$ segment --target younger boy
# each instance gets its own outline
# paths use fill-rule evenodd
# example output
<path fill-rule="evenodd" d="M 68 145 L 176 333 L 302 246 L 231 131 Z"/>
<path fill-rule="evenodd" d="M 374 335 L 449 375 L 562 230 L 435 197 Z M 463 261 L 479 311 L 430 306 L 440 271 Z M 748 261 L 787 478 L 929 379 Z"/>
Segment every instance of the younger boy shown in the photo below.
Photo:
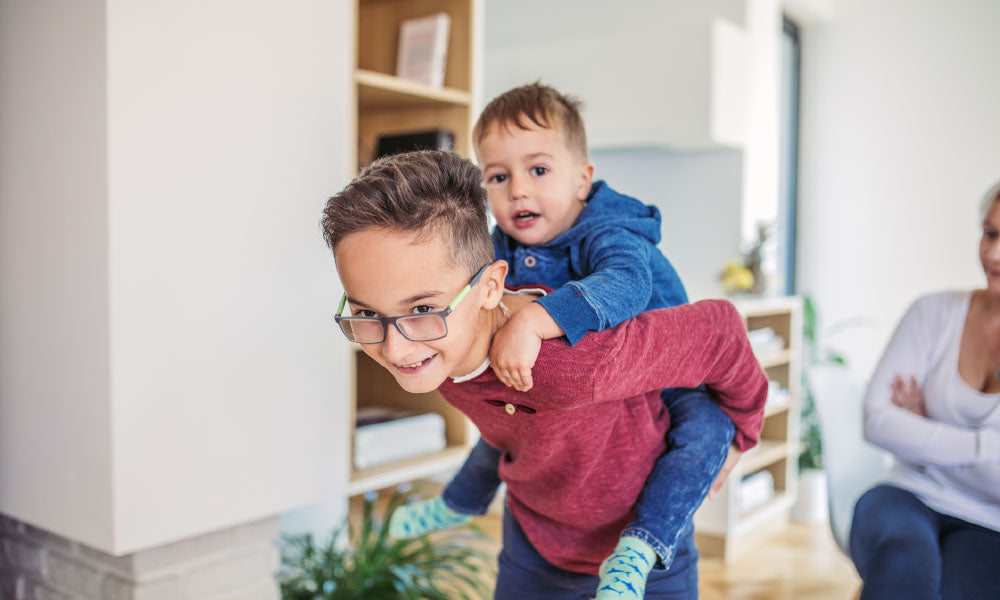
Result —
<path fill-rule="evenodd" d="M 577 102 L 544 85 L 532 84 L 511 90 L 494 99 L 482 112 L 473 134 L 492 211 L 498 223 L 492 237 L 497 257 L 509 262 L 508 285 L 543 284 L 558 289 L 517 311 L 494 338 L 490 365 L 500 380 L 522 392 L 532 388 L 531 372 L 542 340 L 563 337 L 574 346 L 589 332 L 611 328 L 643 311 L 687 303 L 685 289 L 669 261 L 655 248 L 660 239 L 660 212 L 613 190 L 603 181 L 593 182 L 594 165 L 587 160 L 586 136 Z M 681 539 L 691 535 L 691 518 L 708 491 L 730 447 L 731 463 L 748 447 L 748 436 L 738 431 L 733 441 L 733 424 L 703 390 L 665 390 L 663 397 L 671 416 L 668 452 L 657 462 L 638 505 L 636 520 L 626 527 L 613 554 L 632 551 L 656 556 L 659 567 L 668 569 Z M 423 531 L 418 519 L 430 524 L 461 522 L 462 515 L 484 513 L 499 483 L 495 474 L 498 451 L 481 442 L 473 451 L 466 466 L 445 488 L 442 498 L 396 511 L 394 534 L 408 523 L 414 532 Z"/>
<path fill-rule="evenodd" d="M 344 333 L 391 373 L 403 388 L 412 392 L 438 391 L 472 419 L 489 445 L 502 451 L 498 473 L 509 489 L 496 598 L 583 599 L 597 593 L 599 564 L 610 553 L 621 530 L 629 521 L 647 475 L 665 449 L 664 436 L 671 420 L 659 397 L 659 390 L 672 386 L 710 385 L 749 445 L 757 442 L 768 382 L 749 348 L 741 318 L 728 302 L 712 301 L 646 313 L 615 328 L 588 335 L 572 349 L 558 341 L 542 341 L 534 372 L 535 385 L 526 394 L 509 389 L 488 368 L 488 356 L 495 335 L 510 319 L 510 310 L 523 309 L 534 297 L 503 292 L 507 263 L 493 259 L 478 168 L 446 152 L 419 152 L 379 160 L 326 205 L 323 227 L 346 291 L 336 318 Z M 689 598 L 697 595 L 693 545 L 683 542 L 671 570 L 651 573 L 646 591 L 649 598 Z M 644 597 L 628 574 L 648 569 L 651 556 L 627 552 L 613 561 L 615 574 L 605 586 L 618 597 Z"/>

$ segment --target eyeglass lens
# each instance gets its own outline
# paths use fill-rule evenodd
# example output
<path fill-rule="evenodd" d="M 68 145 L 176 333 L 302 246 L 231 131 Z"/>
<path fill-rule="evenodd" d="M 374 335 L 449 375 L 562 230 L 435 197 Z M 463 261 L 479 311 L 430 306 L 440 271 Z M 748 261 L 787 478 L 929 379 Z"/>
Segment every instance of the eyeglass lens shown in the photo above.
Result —
<path fill-rule="evenodd" d="M 431 340 L 441 338 L 446 334 L 445 321 L 438 315 L 431 316 L 413 315 L 398 319 L 396 323 L 404 336 L 414 341 Z M 376 320 L 362 320 L 346 319 L 341 322 L 343 329 L 349 338 L 353 341 L 364 343 L 381 341 L 384 336 L 383 324 Z"/>

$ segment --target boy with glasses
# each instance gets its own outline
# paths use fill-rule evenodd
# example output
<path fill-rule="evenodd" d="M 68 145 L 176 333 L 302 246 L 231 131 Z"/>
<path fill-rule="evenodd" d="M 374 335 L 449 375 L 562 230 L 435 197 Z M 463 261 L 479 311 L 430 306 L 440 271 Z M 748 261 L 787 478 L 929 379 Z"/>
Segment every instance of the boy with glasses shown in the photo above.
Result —
<path fill-rule="evenodd" d="M 362 350 L 391 373 L 403 389 L 416 393 L 437 390 L 476 424 L 484 440 L 502 452 L 497 473 L 508 487 L 496 598 L 581 599 L 598 593 L 598 568 L 615 547 L 620 532 L 631 520 L 645 480 L 664 448 L 670 417 L 658 395 L 662 388 L 709 385 L 737 428 L 755 444 L 762 424 L 767 378 L 752 355 L 740 316 L 728 301 L 711 301 L 645 313 L 615 328 L 587 335 L 572 348 L 557 340 L 544 340 L 533 370 L 534 387 L 526 393 L 507 387 L 490 371 L 488 358 L 493 337 L 514 311 L 532 302 L 542 290 L 505 291 L 506 261 L 494 261 L 480 172 L 475 166 L 451 153 L 429 151 L 394 156 L 376 162 L 327 203 L 322 224 L 345 290 L 337 319 L 347 338 L 362 342 Z M 679 546 L 671 571 L 650 571 L 650 556 L 628 553 L 617 558 L 606 591 L 623 598 L 688 598 L 697 597 L 696 551 L 689 536 Z M 478 465 L 466 465 L 462 471 L 474 473 Z M 638 583 L 629 574 L 642 573 Z"/>

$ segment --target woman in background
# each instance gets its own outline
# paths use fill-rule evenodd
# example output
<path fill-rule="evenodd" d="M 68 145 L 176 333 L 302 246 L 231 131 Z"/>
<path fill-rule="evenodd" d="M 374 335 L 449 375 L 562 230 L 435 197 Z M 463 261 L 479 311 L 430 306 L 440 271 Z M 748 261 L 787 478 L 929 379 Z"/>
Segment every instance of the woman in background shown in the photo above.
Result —
<path fill-rule="evenodd" d="M 982 233 L 979 252 L 986 279 L 985 289 L 931 294 L 916 301 L 901 321 L 875 373 L 865 400 L 865 436 L 869 441 L 893 453 L 897 464 L 886 480 L 864 494 L 856 505 L 850 538 L 850 553 L 863 580 L 862 599 L 889 598 L 1000 599 L 1000 183 L 989 190 L 982 204 Z"/>

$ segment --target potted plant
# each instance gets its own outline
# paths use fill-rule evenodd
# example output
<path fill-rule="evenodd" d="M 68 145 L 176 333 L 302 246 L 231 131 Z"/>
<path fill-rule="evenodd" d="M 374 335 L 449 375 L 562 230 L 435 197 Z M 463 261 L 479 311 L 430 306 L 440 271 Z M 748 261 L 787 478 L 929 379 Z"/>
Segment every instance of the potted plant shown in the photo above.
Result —
<path fill-rule="evenodd" d="M 800 519 L 815 522 L 826 520 L 828 503 L 826 474 L 823 470 L 822 447 L 819 419 L 806 371 L 810 365 L 833 363 L 843 365 L 847 362 L 842 355 L 832 349 L 820 347 L 818 341 L 818 319 L 814 303 L 807 294 L 803 299 L 803 338 L 806 362 L 806 368 L 803 372 L 802 388 L 804 392 L 803 406 L 801 413 L 801 439 L 803 449 L 799 457 L 799 494 L 792 512 Z"/>
<path fill-rule="evenodd" d="M 367 493 L 360 522 L 357 526 L 348 519 L 323 543 L 318 542 L 309 534 L 285 537 L 282 546 L 282 565 L 278 575 L 283 600 L 448 600 L 459 599 L 470 600 L 488 597 L 494 576 L 492 572 L 493 554 L 486 549 L 490 539 L 471 525 L 416 538 L 400 540 L 389 537 L 387 524 L 392 512 L 404 502 L 404 491 L 397 489 L 390 498 L 381 516 L 375 508 L 377 494 Z"/>

